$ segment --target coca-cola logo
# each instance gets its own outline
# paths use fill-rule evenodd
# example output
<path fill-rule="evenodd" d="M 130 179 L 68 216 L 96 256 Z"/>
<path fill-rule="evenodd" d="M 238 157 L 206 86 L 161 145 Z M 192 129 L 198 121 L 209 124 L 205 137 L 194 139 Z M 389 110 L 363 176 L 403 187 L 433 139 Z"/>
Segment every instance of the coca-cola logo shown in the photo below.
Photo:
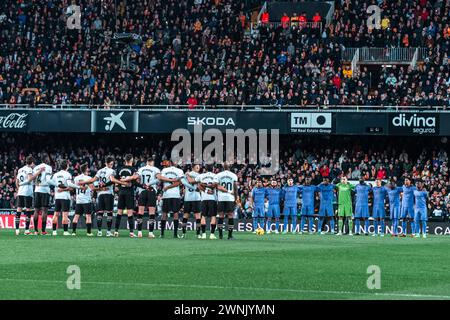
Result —
<path fill-rule="evenodd" d="M 25 113 L 11 113 L 5 116 L 0 116 L 0 128 L 9 129 L 21 129 L 27 126 L 26 117 L 29 115 Z"/>

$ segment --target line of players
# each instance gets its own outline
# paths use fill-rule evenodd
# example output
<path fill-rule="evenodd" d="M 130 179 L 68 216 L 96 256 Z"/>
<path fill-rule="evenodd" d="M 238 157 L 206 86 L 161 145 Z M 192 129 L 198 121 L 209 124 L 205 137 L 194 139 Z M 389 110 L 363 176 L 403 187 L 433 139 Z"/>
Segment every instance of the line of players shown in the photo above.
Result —
<path fill-rule="evenodd" d="M 373 187 L 361 179 L 357 185 L 350 184 L 344 176 L 339 183 L 333 185 L 327 177 L 323 182 L 316 186 L 311 184 L 311 180 L 307 178 L 304 185 L 294 185 L 293 179 L 288 179 L 288 184 L 282 188 L 278 187 L 276 181 L 272 180 L 266 188 L 259 179 L 251 194 L 253 213 L 253 229 L 264 228 L 271 233 L 272 219 L 275 219 L 275 233 L 279 233 L 280 204 L 283 204 L 284 223 L 283 234 L 288 232 L 290 217 L 292 224 L 291 232 L 296 233 L 297 227 L 297 200 L 300 194 L 302 195 L 301 220 L 299 233 L 303 233 L 307 220 L 309 233 L 313 233 L 314 218 L 314 204 L 316 192 L 320 197 L 318 231 L 323 234 L 322 228 L 324 223 L 329 223 L 331 233 L 335 234 L 335 213 L 333 207 L 334 195 L 336 191 L 338 205 L 337 214 L 338 229 L 337 236 L 344 233 L 345 219 L 348 223 L 349 235 L 353 235 L 353 221 L 355 225 L 355 234 L 360 235 L 362 223 L 365 227 L 365 234 L 368 235 L 369 223 L 369 192 L 373 195 L 373 206 L 372 214 L 375 232 L 373 236 L 384 236 L 386 232 L 386 220 L 385 205 L 387 200 L 389 204 L 390 218 L 392 222 L 392 236 L 407 236 L 407 223 L 410 223 L 412 236 L 420 237 L 420 232 L 426 239 L 427 213 L 427 205 L 428 193 L 425 189 L 423 181 L 418 181 L 414 187 L 410 178 L 405 178 L 404 185 L 399 188 L 392 179 L 387 185 L 383 186 L 379 178 Z M 355 192 L 355 211 L 353 215 L 352 192 Z M 398 234 L 399 220 L 402 220 L 402 232 Z M 265 216 L 265 202 L 267 198 L 269 207 Z"/>
<path fill-rule="evenodd" d="M 224 219 L 228 217 L 228 239 L 233 239 L 235 203 L 238 199 L 237 192 L 237 176 L 227 169 L 229 165 L 225 164 L 222 172 L 214 175 L 212 166 L 206 166 L 204 172 L 200 173 L 201 165 L 193 165 L 191 170 L 185 174 L 181 169 L 174 166 L 169 161 L 165 161 L 165 166 L 161 171 L 155 167 L 153 159 L 148 159 L 146 165 L 136 170 L 133 166 L 133 155 L 126 155 L 124 164 L 118 171 L 114 170 L 114 158 L 106 157 L 105 167 L 101 169 L 91 178 L 88 164 L 81 165 L 80 169 L 81 173 L 73 179 L 68 171 L 70 164 L 66 159 L 60 163 L 60 170 L 54 174 L 48 157 L 43 157 L 42 163 L 36 166 L 34 158 L 30 156 L 26 158 L 26 165 L 18 170 L 16 184 L 18 188 L 16 223 L 16 235 L 20 233 L 19 228 L 20 216 L 26 213 L 25 234 L 38 235 L 39 216 L 46 222 L 49 204 L 51 185 L 55 190 L 55 212 L 53 218 L 53 235 L 57 235 L 58 216 L 62 215 L 63 235 L 75 235 L 80 216 L 85 215 L 88 236 L 92 236 L 92 215 L 96 214 L 97 236 L 102 236 L 103 219 L 106 215 L 107 237 L 113 236 L 118 237 L 122 216 L 126 213 L 131 237 L 136 237 L 134 231 L 135 187 L 138 192 L 137 237 L 142 237 L 143 217 L 146 209 L 149 214 L 149 238 L 154 238 L 157 191 L 159 184 L 163 183 L 161 230 L 160 237 L 164 237 L 168 216 L 173 215 L 174 231 L 174 238 L 184 238 L 186 234 L 186 226 L 191 213 L 196 218 L 197 238 L 206 239 L 206 220 L 210 217 L 210 239 L 216 239 L 215 232 L 218 227 L 219 238 L 223 239 Z M 75 191 L 75 214 L 72 224 L 72 234 L 68 229 L 71 192 Z M 181 207 L 181 186 L 184 186 L 184 207 L 182 219 L 182 234 L 178 236 L 179 218 Z M 118 186 L 118 199 L 114 233 L 112 232 L 115 184 Z M 93 213 L 93 192 L 97 193 L 97 211 Z M 32 215 L 34 222 L 34 233 L 29 231 Z M 41 234 L 46 235 L 46 223 L 42 223 Z"/>

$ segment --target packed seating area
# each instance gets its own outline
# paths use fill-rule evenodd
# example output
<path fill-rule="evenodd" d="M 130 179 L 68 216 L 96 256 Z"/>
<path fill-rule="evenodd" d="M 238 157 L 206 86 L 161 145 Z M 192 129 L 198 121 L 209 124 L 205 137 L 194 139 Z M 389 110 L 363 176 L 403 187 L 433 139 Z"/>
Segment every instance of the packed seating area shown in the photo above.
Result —
<path fill-rule="evenodd" d="M 261 1 L 201 0 L 170 0 L 102 1 L 102 6 L 97 6 L 95 0 L 79 0 L 75 2 L 82 7 L 81 31 L 67 29 L 67 7 L 72 3 L 67 0 L 60 1 L 4 0 L 0 4 L 0 103 L 12 106 L 19 104 L 73 104 L 89 106 L 96 105 L 107 108 L 116 104 L 148 104 L 189 106 L 194 109 L 197 105 L 264 105 L 282 107 L 289 105 L 300 106 L 310 105 L 325 106 L 333 105 L 432 106 L 448 106 L 450 99 L 450 77 L 448 61 L 450 28 L 449 16 L 450 2 L 440 0 L 423 0 L 371 1 L 382 9 L 381 30 L 371 29 L 366 26 L 368 1 L 335 1 L 334 17 L 328 26 L 322 18 L 323 28 L 284 28 L 280 25 L 264 25 L 253 35 L 248 32 L 252 11 Z M 352 75 L 340 55 L 345 47 L 427 47 L 427 57 L 413 70 L 407 65 L 381 68 L 380 76 L 374 77 L 365 66 L 358 75 Z M 142 39 L 142 43 L 135 44 L 130 57 L 136 68 L 132 71 L 120 70 L 123 47 L 112 39 L 114 33 L 137 33 Z"/>
<path fill-rule="evenodd" d="M 330 138 L 281 136 L 280 144 L 290 145 L 280 155 L 280 171 L 274 177 L 281 185 L 285 185 L 288 177 L 294 178 L 295 183 L 303 183 L 306 177 L 312 178 L 312 184 L 320 184 L 325 176 L 336 182 L 343 176 L 355 182 L 362 178 L 373 183 L 375 179 L 380 178 L 387 182 L 391 179 L 395 179 L 398 185 L 403 184 L 404 177 L 409 177 L 416 181 L 420 179 L 424 181 L 430 194 L 429 209 L 430 215 L 436 208 L 442 209 L 445 215 L 450 209 L 450 180 L 448 162 L 447 145 L 436 139 L 431 142 L 429 138 L 401 138 L 405 145 L 409 145 L 408 149 L 399 149 L 399 139 L 366 137 L 355 139 L 355 137 L 342 137 Z M 14 179 L 18 169 L 24 165 L 25 157 L 31 154 L 37 159 L 48 152 L 53 162 L 53 170 L 58 170 L 58 162 L 63 159 L 69 159 L 71 163 L 70 172 L 74 175 L 78 174 L 80 166 L 84 163 L 89 163 L 92 174 L 104 166 L 105 157 L 111 155 L 116 159 L 116 167 L 123 166 L 123 158 L 126 153 L 132 153 L 136 160 L 136 168 L 145 164 L 147 157 L 155 157 L 155 165 L 160 166 L 161 162 L 169 158 L 173 143 L 167 135 L 152 135 L 152 139 L 138 137 L 98 135 L 94 138 L 89 135 L 80 135 L 79 139 L 73 140 L 66 134 L 40 135 L 28 140 L 27 134 L 11 134 L 3 133 L 0 138 L 5 142 L 0 151 L 0 208 L 13 208 L 16 189 Z M 258 178 L 261 165 L 235 165 L 231 168 L 238 176 L 238 190 L 241 200 L 242 215 L 249 211 L 249 195 Z M 190 166 L 186 165 L 182 169 L 188 170 Z M 262 177 L 267 180 L 273 177 Z"/>

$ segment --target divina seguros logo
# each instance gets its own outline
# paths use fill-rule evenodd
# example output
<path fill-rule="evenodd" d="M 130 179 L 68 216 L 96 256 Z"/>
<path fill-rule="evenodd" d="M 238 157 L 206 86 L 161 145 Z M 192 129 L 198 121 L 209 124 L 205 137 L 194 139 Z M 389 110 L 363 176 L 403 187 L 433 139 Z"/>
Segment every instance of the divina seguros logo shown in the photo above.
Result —
<path fill-rule="evenodd" d="M 391 122 L 394 127 L 401 128 L 407 128 L 412 130 L 412 133 L 424 134 L 425 133 L 430 133 L 434 134 L 437 130 L 437 117 L 433 115 L 418 115 L 415 113 L 413 114 L 401 113 L 392 118 Z"/>
<path fill-rule="evenodd" d="M 21 129 L 27 126 L 26 117 L 29 115 L 25 113 L 11 113 L 5 116 L 0 116 L 0 128 L 9 129 Z"/>

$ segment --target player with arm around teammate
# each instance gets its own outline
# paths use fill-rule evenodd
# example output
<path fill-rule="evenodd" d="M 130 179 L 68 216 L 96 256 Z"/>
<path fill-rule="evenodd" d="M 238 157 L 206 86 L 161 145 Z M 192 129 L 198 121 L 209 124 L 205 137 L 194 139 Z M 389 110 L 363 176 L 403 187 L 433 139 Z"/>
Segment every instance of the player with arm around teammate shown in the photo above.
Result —
<path fill-rule="evenodd" d="M 77 186 L 75 189 L 76 193 L 75 210 L 75 214 L 74 218 L 72 222 L 72 235 L 76 235 L 77 226 L 80 216 L 85 215 L 87 231 L 87 236 L 93 236 L 92 231 L 92 214 L 93 210 L 92 197 L 92 193 L 95 189 L 93 184 L 79 186 L 78 183 L 92 179 L 90 176 L 90 170 L 88 164 L 83 164 L 80 168 L 81 174 L 75 177 L 74 182 Z"/>
<path fill-rule="evenodd" d="M 182 230 L 183 234 L 182 236 L 184 239 L 186 232 L 186 226 L 191 213 L 194 217 L 196 222 L 196 234 L 198 239 L 202 239 L 201 230 L 202 219 L 201 214 L 201 196 L 199 188 L 197 183 L 195 180 L 200 174 L 200 170 L 201 168 L 199 164 L 194 164 L 191 171 L 186 173 L 184 177 L 179 180 L 184 185 L 184 210 L 182 224 Z M 206 223 L 203 218 L 203 223 L 206 227 Z"/>
<path fill-rule="evenodd" d="M 298 186 L 299 190 L 302 195 L 301 221 L 299 234 L 303 234 L 304 229 L 307 218 L 308 220 L 308 230 L 310 234 L 313 234 L 314 216 L 313 218 L 314 212 L 314 206 L 315 192 L 318 191 L 317 187 L 311 184 L 311 180 L 309 177 L 305 179 L 305 185 Z M 296 218 L 293 222 L 293 231 L 297 230 L 296 229 Z"/>
<path fill-rule="evenodd" d="M 33 196 L 33 183 L 39 174 L 40 175 L 44 168 L 38 171 L 33 174 L 33 169 L 35 164 L 35 160 L 32 156 L 28 156 L 25 161 L 26 165 L 18 170 L 16 178 L 16 186 L 18 190 L 17 195 L 17 204 L 16 202 L 17 210 L 15 220 L 15 234 L 19 236 L 20 232 L 19 228 L 21 215 L 24 209 L 25 210 L 26 220 L 25 226 L 25 230 L 24 234 L 29 235 L 30 233 L 29 228 L 33 212 L 32 208 Z"/>
<path fill-rule="evenodd" d="M 289 217 L 291 217 L 292 223 L 296 225 L 297 223 L 297 201 L 299 192 L 299 187 L 295 185 L 292 178 L 288 178 L 287 185 L 283 187 L 283 196 L 284 206 L 283 210 L 284 220 L 284 227 L 283 234 L 288 233 Z M 292 227 L 292 233 L 295 233 L 295 229 Z"/>
<path fill-rule="evenodd" d="M 365 228 L 365 235 L 368 235 L 369 222 L 368 217 L 369 219 L 369 203 L 368 205 L 369 197 L 369 193 L 371 190 L 371 186 L 365 183 L 364 179 L 360 179 L 359 183 L 355 187 L 356 196 L 355 213 L 355 235 L 360 235 L 361 229 L 361 225 L 360 227 L 361 222 L 364 222 Z"/>
<path fill-rule="evenodd" d="M 383 188 L 381 179 L 376 179 L 376 185 L 372 189 L 373 197 L 373 201 L 372 216 L 374 220 L 374 232 L 373 236 L 377 236 L 379 234 L 383 238 L 385 234 L 385 200 L 388 194 L 387 190 L 384 186 Z M 381 226 L 381 232 L 379 233 L 379 226 Z"/>
<path fill-rule="evenodd" d="M 38 228 L 39 214 L 41 213 L 42 230 L 41 235 L 47 235 L 46 229 L 47 215 L 49 206 L 50 196 L 50 186 L 53 169 L 49 164 L 51 159 L 47 156 L 42 157 L 42 163 L 33 169 L 33 174 L 39 173 L 35 180 L 34 204 L 35 210 L 33 219 L 34 221 L 34 234 L 38 236 Z"/>
<path fill-rule="evenodd" d="M 427 205 L 428 193 L 425 188 L 423 181 L 417 182 L 417 187 L 414 191 L 415 203 L 415 213 L 414 217 L 415 233 L 415 238 L 420 238 L 420 233 L 422 230 L 422 237 L 425 238 L 427 237 Z"/>
<path fill-rule="evenodd" d="M 224 171 L 220 172 L 216 176 L 218 184 L 217 186 L 218 194 L 218 209 L 219 217 L 218 222 L 219 234 L 219 238 L 223 240 L 223 227 L 225 214 L 227 215 L 228 221 L 228 240 L 234 239 L 232 234 L 234 227 L 234 210 L 236 206 L 236 201 L 238 198 L 237 187 L 237 183 L 238 179 L 236 175 L 229 170 L 229 166 L 226 162 L 223 166 Z"/>
<path fill-rule="evenodd" d="M 280 203 L 282 198 L 282 190 L 278 186 L 277 181 L 273 179 L 270 184 L 270 186 L 266 188 L 266 195 L 265 195 L 268 200 L 267 224 L 266 229 L 267 229 L 267 233 L 271 233 L 271 226 L 272 218 L 276 219 L 275 220 L 275 233 L 278 234 L 279 232 L 280 207 Z"/>
<path fill-rule="evenodd" d="M 320 197 L 319 215 L 318 230 L 321 234 L 326 234 L 322 229 L 323 223 L 329 221 L 331 234 L 335 234 L 335 226 L 333 205 L 333 201 L 334 195 L 335 185 L 331 183 L 328 177 L 324 177 L 323 182 L 318 185 L 317 187 Z"/>
<path fill-rule="evenodd" d="M 415 214 L 414 213 L 414 191 L 418 189 L 413 185 L 410 178 L 405 178 L 404 183 L 402 187 L 402 191 L 401 212 L 400 217 L 402 221 L 402 232 L 399 237 L 406 237 L 407 233 L 407 222 L 410 221 L 411 229 L 411 236 L 414 236 L 415 231 L 414 218 Z"/>

